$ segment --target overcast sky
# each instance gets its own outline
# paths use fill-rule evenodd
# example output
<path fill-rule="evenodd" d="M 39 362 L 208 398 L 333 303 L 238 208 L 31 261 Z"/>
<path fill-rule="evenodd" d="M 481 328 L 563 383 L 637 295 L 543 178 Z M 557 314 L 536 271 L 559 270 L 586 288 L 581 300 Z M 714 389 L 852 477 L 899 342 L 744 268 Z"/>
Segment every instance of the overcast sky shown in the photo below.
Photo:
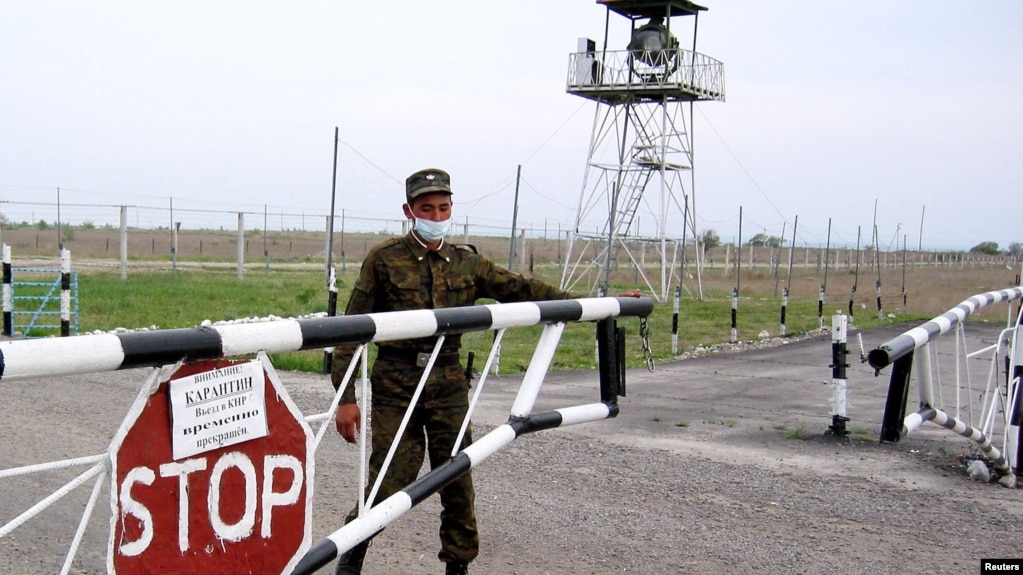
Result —
<path fill-rule="evenodd" d="M 335 126 L 340 129 L 337 212 L 374 231 L 399 218 L 406 175 L 425 166 L 451 171 L 457 219 L 509 228 L 517 165 L 522 165 L 519 226 L 554 231 L 571 227 L 579 200 L 595 103 L 565 93 L 568 59 L 580 36 L 603 42 L 606 10 L 591 0 L 527 0 L 515 2 L 393 0 L 388 2 L 219 0 L 103 1 L 3 0 L 0 22 L 0 211 L 14 221 L 56 220 L 53 210 L 32 202 L 55 203 L 59 187 L 64 222 L 117 223 L 117 204 L 159 208 L 134 210 L 138 225 L 168 225 L 171 204 L 185 227 L 237 225 L 230 212 L 309 214 L 308 228 L 323 229 L 311 215 L 329 213 Z M 856 3 L 814 0 L 706 0 L 696 49 L 725 65 L 727 102 L 700 102 L 695 112 L 697 224 L 731 242 L 738 235 L 740 205 L 743 210 L 743 240 L 757 232 L 788 236 L 798 216 L 798 245 L 825 245 L 830 217 L 833 245 L 855 245 L 858 226 L 869 243 L 876 204 L 879 245 L 965 250 L 982 241 L 1023 241 L 1020 211 L 1023 147 L 1023 2 L 926 0 Z M 629 36 L 613 14 L 609 49 L 624 49 Z M 248 216 L 247 228 L 263 226 L 258 216 Z"/>

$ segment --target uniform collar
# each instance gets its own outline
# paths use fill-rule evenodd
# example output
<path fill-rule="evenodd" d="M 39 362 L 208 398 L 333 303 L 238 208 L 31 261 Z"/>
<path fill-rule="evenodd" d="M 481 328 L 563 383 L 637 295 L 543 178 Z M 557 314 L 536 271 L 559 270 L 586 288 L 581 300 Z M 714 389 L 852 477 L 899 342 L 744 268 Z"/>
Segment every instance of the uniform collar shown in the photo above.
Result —
<path fill-rule="evenodd" d="M 426 257 L 430 251 L 412 231 L 409 231 L 403 239 L 407 247 L 416 259 L 420 261 Z M 440 245 L 436 251 L 437 255 L 446 261 L 450 261 L 450 257 L 444 254 L 448 246 L 447 242 L 442 239 Z"/>

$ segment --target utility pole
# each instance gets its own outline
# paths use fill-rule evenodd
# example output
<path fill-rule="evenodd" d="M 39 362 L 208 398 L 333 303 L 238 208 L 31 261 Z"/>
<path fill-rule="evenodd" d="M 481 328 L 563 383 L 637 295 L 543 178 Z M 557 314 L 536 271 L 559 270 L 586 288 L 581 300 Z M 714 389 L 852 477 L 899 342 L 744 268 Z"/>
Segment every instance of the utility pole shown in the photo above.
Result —
<path fill-rule="evenodd" d="M 330 211 L 328 218 L 327 243 L 327 250 L 325 266 L 326 276 L 329 282 L 331 277 L 332 259 L 332 253 L 334 222 L 336 187 L 337 159 L 338 144 L 339 138 L 339 128 L 335 127 L 333 159 L 332 181 Z"/>
<path fill-rule="evenodd" d="M 515 239 L 517 220 L 518 203 L 520 176 L 521 176 L 521 163 L 517 168 L 516 183 L 515 188 L 513 214 L 509 250 L 509 262 L 508 266 L 509 270 L 514 270 L 515 254 Z"/>

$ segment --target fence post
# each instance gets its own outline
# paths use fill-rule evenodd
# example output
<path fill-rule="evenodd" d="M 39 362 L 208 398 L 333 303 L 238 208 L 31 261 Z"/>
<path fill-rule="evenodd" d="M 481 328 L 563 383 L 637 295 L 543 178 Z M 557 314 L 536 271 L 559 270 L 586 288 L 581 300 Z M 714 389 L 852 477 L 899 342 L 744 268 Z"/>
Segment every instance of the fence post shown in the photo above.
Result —
<path fill-rule="evenodd" d="M 337 303 L 338 291 L 336 283 L 336 271 L 333 265 L 330 265 L 329 271 L 328 290 L 328 306 L 327 313 L 328 317 L 335 317 L 337 314 Z M 332 361 L 333 347 L 326 347 L 323 351 L 324 355 L 323 360 L 323 368 L 322 372 L 330 375 L 332 367 Z"/>
<path fill-rule="evenodd" d="M 127 222 L 127 206 L 121 205 L 119 211 L 119 220 L 120 224 L 119 231 L 120 246 L 119 244 L 120 268 L 120 279 L 125 280 L 127 277 L 127 257 L 128 253 Z"/>
<path fill-rule="evenodd" d="M 676 286 L 674 294 L 672 325 L 672 355 L 678 355 L 678 319 L 680 306 L 681 292 L 680 286 Z"/>
<path fill-rule="evenodd" d="M 876 301 L 878 313 L 878 319 L 883 319 L 884 317 L 882 304 L 881 287 L 881 283 L 879 279 L 876 283 Z"/>
<path fill-rule="evenodd" d="M 237 216 L 238 220 L 237 235 L 237 244 L 236 267 L 237 279 L 242 279 L 244 272 L 245 247 L 244 232 L 244 212 L 238 212 Z"/>
<path fill-rule="evenodd" d="M 779 335 L 784 336 L 786 335 L 786 311 L 788 300 L 789 290 L 786 286 L 783 290 L 781 311 L 780 318 L 780 328 Z"/>
<path fill-rule="evenodd" d="M 838 312 L 832 318 L 832 362 L 830 366 L 832 370 L 832 424 L 829 428 L 827 434 L 843 437 L 849 434 L 846 428 L 846 423 L 850 420 L 847 416 L 847 376 L 846 369 L 850 366 L 847 362 L 848 348 L 847 350 L 848 316 Z"/>
<path fill-rule="evenodd" d="M 818 310 L 818 328 L 823 330 L 823 306 L 824 302 L 825 288 L 824 284 L 819 285 Z"/>
<path fill-rule="evenodd" d="M 731 342 L 735 344 L 738 340 L 737 319 L 738 295 L 738 288 L 733 288 L 732 294 L 731 317 Z"/>

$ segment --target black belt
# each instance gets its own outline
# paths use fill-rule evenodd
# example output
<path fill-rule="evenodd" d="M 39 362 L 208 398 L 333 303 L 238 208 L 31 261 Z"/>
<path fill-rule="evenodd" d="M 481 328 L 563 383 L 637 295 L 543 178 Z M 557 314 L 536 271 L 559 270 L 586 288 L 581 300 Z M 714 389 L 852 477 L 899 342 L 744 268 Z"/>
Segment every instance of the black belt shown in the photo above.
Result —
<path fill-rule="evenodd" d="M 425 368 L 432 353 L 428 352 L 423 353 L 412 351 L 406 351 L 383 349 L 378 352 L 377 358 L 381 359 Z M 434 367 L 443 367 L 459 365 L 459 354 L 456 352 L 439 353 L 434 363 Z"/>

